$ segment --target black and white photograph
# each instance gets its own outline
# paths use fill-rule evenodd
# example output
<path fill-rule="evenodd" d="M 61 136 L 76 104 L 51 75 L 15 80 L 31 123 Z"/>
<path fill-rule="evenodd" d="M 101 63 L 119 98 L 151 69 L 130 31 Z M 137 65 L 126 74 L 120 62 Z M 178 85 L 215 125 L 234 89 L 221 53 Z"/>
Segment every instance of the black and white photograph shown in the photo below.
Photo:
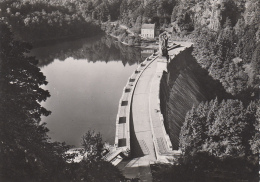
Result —
<path fill-rule="evenodd" d="M 0 0 L 0 182 L 260 182 L 260 0 Z"/>

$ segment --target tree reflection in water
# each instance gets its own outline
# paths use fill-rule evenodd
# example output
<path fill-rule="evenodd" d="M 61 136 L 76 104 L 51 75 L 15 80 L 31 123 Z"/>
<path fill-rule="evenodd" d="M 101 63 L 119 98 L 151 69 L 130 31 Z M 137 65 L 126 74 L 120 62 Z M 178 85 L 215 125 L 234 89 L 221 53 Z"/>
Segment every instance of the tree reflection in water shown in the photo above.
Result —
<path fill-rule="evenodd" d="M 86 59 L 90 62 L 103 61 L 107 62 L 112 61 L 122 61 L 122 64 L 125 65 L 127 64 L 132 65 L 136 63 L 140 63 L 144 59 L 141 55 L 141 50 L 142 49 L 123 45 L 124 44 L 115 41 L 115 39 L 108 36 L 94 36 L 96 37 L 75 40 L 73 41 L 68 41 L 64 42 L 37 48 L 33 49 L 31 53 L 34 56 L 39 60 L 39 67 L 43 67 L 46 66 L 54 61 L 54 59 L 58 59 L 62 61 L 69 57 L 73 57 L 75 59 Z"/>

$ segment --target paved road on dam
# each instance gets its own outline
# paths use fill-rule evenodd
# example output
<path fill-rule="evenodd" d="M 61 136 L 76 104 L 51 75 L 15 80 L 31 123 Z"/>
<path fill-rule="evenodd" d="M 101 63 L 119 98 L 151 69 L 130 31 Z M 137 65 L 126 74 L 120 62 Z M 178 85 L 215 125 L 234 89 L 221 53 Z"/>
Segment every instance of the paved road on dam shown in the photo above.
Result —
<path fill-rule="evenodd" d="M 144 181 L 152 181 L 151 171 L 149 165 L 155 161 L 156 161 L 156 156 L 154 147 L 153 143 L 152 130 L 150 122 L 149 103 L 149 95 L 152 82 L 154 76 L 156 72 L 157 61 L 155 60 L 148 66 L 139 79 L 136 86 L 133 96 L 132 106 L 132 110 L 131 131 L 131 148 L 133 159 L 128 163 L 123 171 L 125 175 L 129 178 L 133 178 L 137 177 L 142 179 Z"/>

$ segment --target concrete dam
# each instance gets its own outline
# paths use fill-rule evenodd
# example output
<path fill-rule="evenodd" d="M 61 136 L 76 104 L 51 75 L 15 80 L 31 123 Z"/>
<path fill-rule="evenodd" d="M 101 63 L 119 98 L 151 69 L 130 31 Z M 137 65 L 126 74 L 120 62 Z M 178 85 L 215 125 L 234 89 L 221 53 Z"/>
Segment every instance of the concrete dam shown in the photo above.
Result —
<path fill-rule="evenodd" d="M 128 160 L 124 160 L 118 164 L 119 169 L 121 169 L 126 177 L 131 178 L 138 178 L 144 181 L 152 181 L 152 177 L 150 167 L 154 162 L 169 162 L 175 155 L 179 155 L 181 151 L 173 150 L 172 144 L 169 136 L 166 131 L 164 118 L 161 110 L 160 95 L 160 88 L 161 82 L 164 72 L 167 72 L 167 67 L 170 63 L 164 58 L 158 56 L 157 52 L 143 61 L 130 77 L 125 87 L 124 87 L 122 96 L 119 102 L 118 112 L 116 122 L 116 129 L 115 146 L 125 154 L 128 158 Z M 176 55 L 188 48 L 192 46 L 192 43 L 184 42 L 173 42 L 175 43 L 169 46 L 168 50 L 171 62 Z"/>

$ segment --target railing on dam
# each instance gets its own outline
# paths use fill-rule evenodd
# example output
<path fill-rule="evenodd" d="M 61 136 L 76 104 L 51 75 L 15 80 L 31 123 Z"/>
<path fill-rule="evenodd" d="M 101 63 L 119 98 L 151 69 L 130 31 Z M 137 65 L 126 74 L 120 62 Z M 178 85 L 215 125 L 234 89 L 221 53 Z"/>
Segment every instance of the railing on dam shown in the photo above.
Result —
<path fill-rule="evenodd" d="M 123 89 L 123 92 L 121 97 L 119 101 L 118 112 L 116 119 L 116 129 L 115 142 L 115 146 L 124 150 L 126 155 L 130 155 L 130 114 L 133 95 L 136 85 L 140 77 L 145 69 L 158 57 L 157 54 L 159 53 L 155 53 L 150 56 L 150 57 L 146 58 L 144 62 L 141 63 L 129 78 L 126 85 Z"/>

